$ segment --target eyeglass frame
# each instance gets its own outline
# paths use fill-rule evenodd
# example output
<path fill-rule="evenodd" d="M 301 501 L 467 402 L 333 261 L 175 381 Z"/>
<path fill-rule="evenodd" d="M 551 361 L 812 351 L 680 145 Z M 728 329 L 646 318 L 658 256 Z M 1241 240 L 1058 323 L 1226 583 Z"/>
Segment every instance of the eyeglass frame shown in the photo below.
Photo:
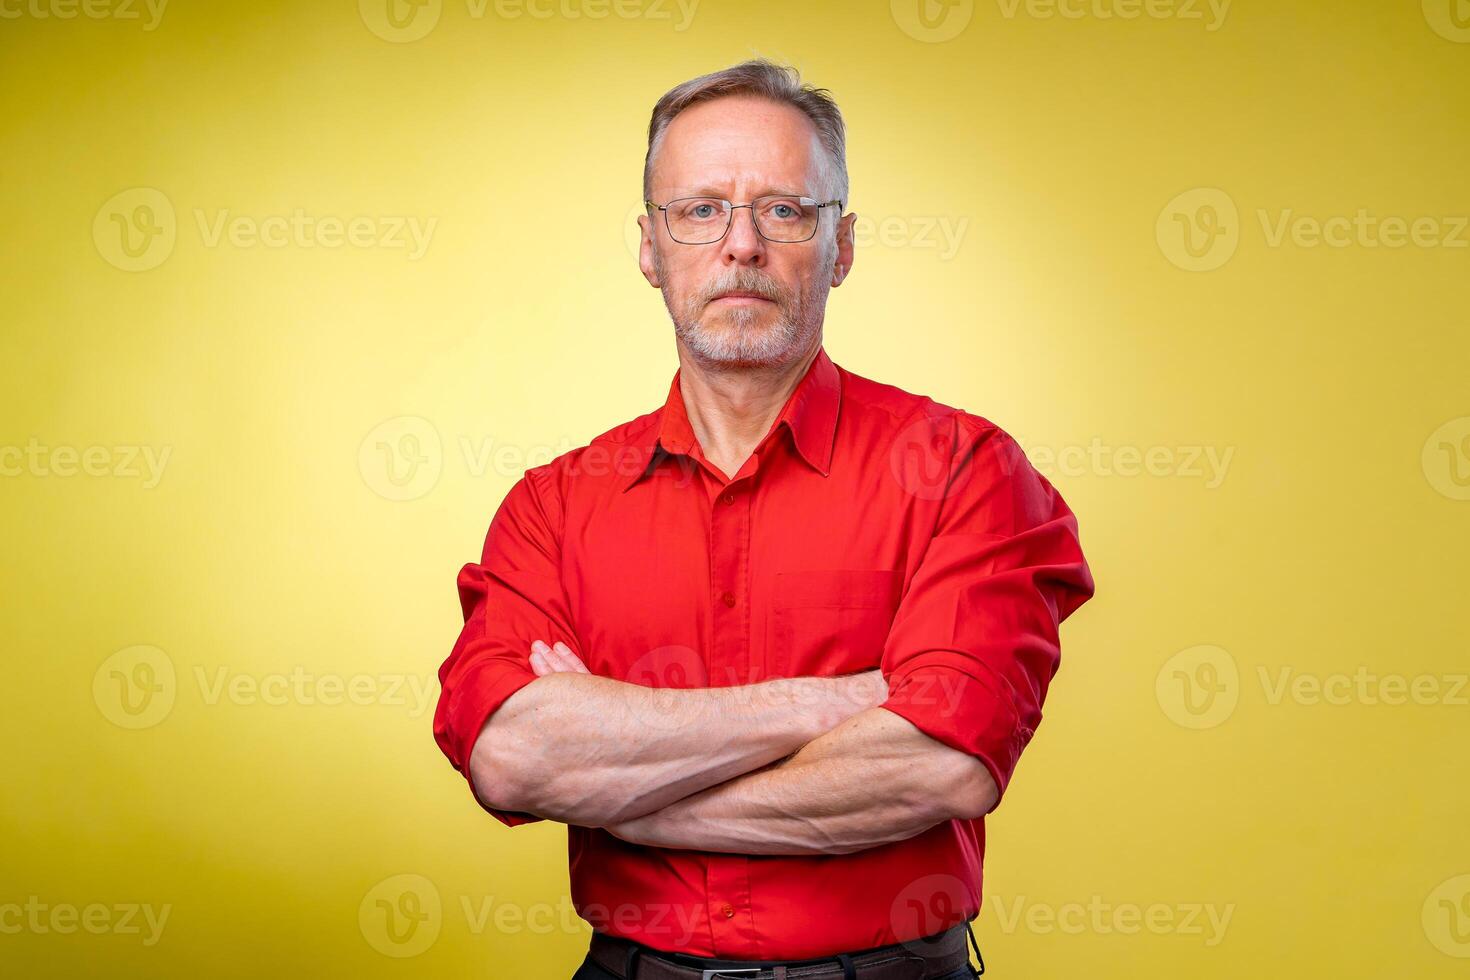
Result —
<path fill-rule="evenodd" d="M 822 202 L 805 195 L 779 194 L 768 194 L 757 198 L 751 202 L 736 205 L 728 200 L 704 195 L 691 195 L 687 197 L 672 199 L 664 205 L 659 205 L 647 199 L 643 202 L 647 208 L 654 208 L 664 213 L 666 230 L 672 240 L 679 244 L 696 247 L 718 243 L 726 237 L 733 226 L 734 211 L 741 208 L 752 208 L 752 223 L 756 232 L 763 240 L 776 244 L 800 244 L 812 240 L 820 226 L 820 209 L 835 205 L 841 208 L 844 202 L 840 199 Z M 810 235 L 803 239 L 791 241 L 773 239 L 763 234 L 754 215 L 754 203 L 767 198 L 784 198 L 795 198 L 800 202 L 809 202 L 819 210 L 818 219 Z M 728 210 L 727 226 L 720 236 L 708 242 L 695 243 L 685 242 L 675 237 L 669 222 L 668 207 L 680 200 L 707 200 L 725 205 Z"/>

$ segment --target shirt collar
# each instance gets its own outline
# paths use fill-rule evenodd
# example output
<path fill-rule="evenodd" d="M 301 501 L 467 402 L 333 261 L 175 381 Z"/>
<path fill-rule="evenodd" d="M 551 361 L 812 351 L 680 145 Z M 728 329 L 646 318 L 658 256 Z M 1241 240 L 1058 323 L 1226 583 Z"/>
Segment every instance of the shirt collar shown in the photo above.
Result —
<path fill-rule="evenodd" d="M 810 365 L 773 423 L 773 430 L 783 425 L 790 431 L 799 456 L 824 477 L 829 473 L 841 396 L 839 371 L 821 346 Z M 625 492 L 648 473 L 661 454 L 691 455 L 696 440 L 681 393 L 679 368 L 674 374 L 664 406 L 658 411 L 656 423 L 650 424 L 640 436 L 640 458 L 644 464 L 621 487 Z"/>

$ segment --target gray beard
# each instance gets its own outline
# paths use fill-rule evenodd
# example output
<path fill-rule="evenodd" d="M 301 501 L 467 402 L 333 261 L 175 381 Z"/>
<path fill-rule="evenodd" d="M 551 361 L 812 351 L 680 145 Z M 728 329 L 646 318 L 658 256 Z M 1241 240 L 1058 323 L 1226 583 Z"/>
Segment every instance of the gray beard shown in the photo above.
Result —
<path fill-rule="evenodd" d="M 697 293 L 681 302 L 665 288 L 660 288 L 678 338 L 695 357 L 706 363 L 734 367 L 780 364 L 807 350 L 809 339 L 821 328 L 829 288 L 826 278 L 804 283 L 798 294 L 782 289 L 776 300 L 778 308 L 774 317 L 770 308 L 738 306 L 715 310 L 705 304 L 711 293 L 727 289 L 754 288 L 753 277 L 736 274 L 723 277 L 706 292 Z M 835 247 L 826 249 L 817 268 L 826 272 L 835 258 Z M 660 255 L 655 251 L 654 263 L 661 282 L 665 281 Z"/>
<path fill-rule="evenodd" d="M 757 325 L 758 318 L 769 318 L 769 311 L 741 307 L 714 314 L 725 322 L 718 326 L 707 325 L 702 319 L 673 316 L 676 335 L 694 355 L 702 361 L 733 366 L 780 363 L 787 352 L 795 349 L 805 333 L 793 319 L 783 313 L 768 325 Z"/>

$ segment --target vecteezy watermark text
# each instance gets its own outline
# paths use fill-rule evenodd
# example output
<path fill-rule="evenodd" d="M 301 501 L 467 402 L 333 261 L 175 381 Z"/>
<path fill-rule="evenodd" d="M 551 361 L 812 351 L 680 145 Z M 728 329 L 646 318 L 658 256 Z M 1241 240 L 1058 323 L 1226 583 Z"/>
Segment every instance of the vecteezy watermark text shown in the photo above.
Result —
<path fill-rule="evenodd" d="M 23 933 L 68 935 L 83 932 L 94 935 L 142 936 L 142 946 L 153 947 L 159 940 L 172 910 L 172 904 L 155 906 L 150 903 L 108 903 L 93 902 L 80 906 L 69 902 L 45 903 L 36 895 L 29 895 L 24 903 L 14 902 L 0 903 L 0 935 L 15 935 Z"/>
<path fill-rule="evenodd" d="M 601 21 L 611 18 L 671 24 L 675 33 L 683 33 L 690 28 L 701 0 L 465 0 L 464 7 L 469 19 L 479 21 L 491 16 L 505 22 L 562 20 L 569 21 Z M 358 0 L 359 16 L 368 30 L 382 39 L 394 43 L 410 43 L 423 39 L 437 27 L 446 6 L 443 0 Z"/>
<path fill-rule="evenodd" d="M 220 664 L 210 668 L 194 664 L 192 674 L 200 702 L 208 708 L 225 704 L 241 707 L 324 707 L 367 706 L 406 709 L 411 718 L 420 718 L 430 709 L 438 689 L 433 672 L 423 674 L 388 672 L 343 674 L 310 670 L 299 664 L 288 671 L 244 672 Z M 92 684 L 93 699 L 102 715 L 118 727 L 135 730 L 155 727 L 170 715 L 179 697 L 180 683 L 173 659 L 161 649 L 146 644 L 119 649 L 103 661 L 95 671 Z"/>
<path fill-rule="evenodd" d="M 315 214 L 300 206 L 275 214 L 240 214 L 229 208 L 192 209 L 193 222 L 202 246 L 207 249 L 347 249 L 403 252 L 409 261 L 418 261 L 429 251 L 439 218 L 402 214 Z M 154 187 L 133 187 L 116 194 L 100 207 L 93 220 L 92 235 L 97 252 L 110 264 L 127 272 L 148 271 L 161 265 L 173 254 L 181 225 L 170 197 Z"/>
<path fill-rule="evenodd" d="M 492 931 L 498 935 L 563 933 L 586 936 L 590 927 L 664 938 L 664 945 L 685 946 L 695 935 L 699 921 L 707 912 L 702 904 L 688 905 L 661 902 L 647 903 L 626 902 L 613 906 L 586 902 L 579 910 L 565 894 L 556 902 L 519 903 L 487 895 L 458 895 L 455 902 L 447 903 L 434 882 L 421 874 L 404 873 L 385 878 L 368 889 L 359 904 L 359 929 L 368 945 L 387 957 L 406 958 L 420 955 L 434 945 L 446 925 L 459 927 L 476 936 Z"/>
<path fill-rule="evenodd" d="M 69 478 L 79 476 L 95 478 L 140 479 L 142 488 L 151 490 L 159 485 L 172 453 L 173 446 L 129 445 L 46 445 L 33 435 L 24 445 L 0 445 L 0 477 Z"/>
<path fill-rule="evenodd" d="M 1393 251 L 1406 248 L 1452 250 L 1470 249 L 1470 214 L 1384 214 L 1365 207 L 1327 215 L 1302 214 L 1292 207 L 1270 208 L 1255 208 L 1254 215 L 1264 246 L 1271 249 L 1352 249 Z M 1231 195 L 1217 187 L 1198 187 L 1182 192 L 1170 200 L 1156 217 L 1155 234 L 1160 251 L 1173 264 L 1188 271 L 1205 272 L 1223 267 L 1243 244 L 1247 225 Z"/>
<path fill-rule="evenodd" d="M 1023 895 L 1009 899 L 988 896 L 984 908 L 994 910 L 1001 931 L 1009 935 L 1023 931 L 1041 935 L 1056 933 L 1075 935 L 1087 933 L 1098 935 L 1134 935 L 1145 932 L 1155 935 L 1170 935 L 1199 938 L 1207 948 L 1216 946 L 1223 940 L 1236 908 L 1235 903 L 1155 902 L 1145 904 L 1109 901 L 1095 893 L 1086 901 L 1055 903 L 1032 900 Z"/>
<path fill-rule="evenodd" d="M 1216 489 L 1223 483 L 1235 453 L 1235 446 L 1191 445 L 1115 446 L 1104 443 L 1101 437 L 1093 437 L 1087 445 L 1050 446 L 1028 445 L 1023 447 L 1028 459 L 1044 476 L 1082 477 L 1087 476 L 1132 478 L 1141 476 L 1203 480 L 1205 489 Z"/>
<path fill-rule="evenodd" d="M 1440 709 L 1470 707 L 1470 673 L 1425 671 L 1414 674 L 1379 671 L 1363 664 L 1350 671 L 1313 672 L 1290 665 L 1257 665 L 1254 673 L 1265 707 L 1276 708 L 1288 704 L 1311 708 L 1360 706 L 1386 709 L 1419 707 Z M 1200 730 L 1218 727 L 1232 716 L 1241 699 L 1245 675 L 1232 654 L 1221 647 L 1207 644 L 1190 647 L 1175 653 L 1164 662 L 1155 678 L 1156 698 L 1166 717 L 1182 727 Z"/>
<path fill-rule="evenodd" d="M 15 20 L 26 18 L 41 20 L 73 20 L 79 16 L 92 20 L 142 21 L 142 31 L 150 32 L 158 28 L 169 0 L 0 0 L 0 20 Z"/>

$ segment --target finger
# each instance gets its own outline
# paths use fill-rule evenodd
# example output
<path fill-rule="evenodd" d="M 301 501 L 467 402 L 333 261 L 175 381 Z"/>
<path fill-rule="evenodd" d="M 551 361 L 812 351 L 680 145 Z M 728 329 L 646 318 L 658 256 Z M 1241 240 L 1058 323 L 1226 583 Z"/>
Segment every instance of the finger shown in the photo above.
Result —
<path fill-rule="evenodd" d="M 578 672 L 575 655 L 568 656 L 569 652 L 563 645 L 559 650 L 547 645 L 544 641 L 536 640 L 532 645 L 532 657 L 538 659 L 541 663 L 545 674 Z"/>
<path fill-rule="evenodd" d="M 538 677 L 546 675 L 553 672 L 543 656 L 538 650 L 533 650 L 529 658 L 531 667 Z"/>
<path fill-rule="evenodd" d="M 560 654 L 564 662 L 568 663 L 572 669 L 585 674 L 591 673 L 582 660 L 567 646 L 559 641 L 553 646 L 553 652 Z"/>
<path fill-rule="evenodd" d="M 564 646 L 559 643 L 547 650 L 545 655 L 548 661 L 556 671 L 569 673 L 578 672 L 574 655 L 570 655 Z"/>

